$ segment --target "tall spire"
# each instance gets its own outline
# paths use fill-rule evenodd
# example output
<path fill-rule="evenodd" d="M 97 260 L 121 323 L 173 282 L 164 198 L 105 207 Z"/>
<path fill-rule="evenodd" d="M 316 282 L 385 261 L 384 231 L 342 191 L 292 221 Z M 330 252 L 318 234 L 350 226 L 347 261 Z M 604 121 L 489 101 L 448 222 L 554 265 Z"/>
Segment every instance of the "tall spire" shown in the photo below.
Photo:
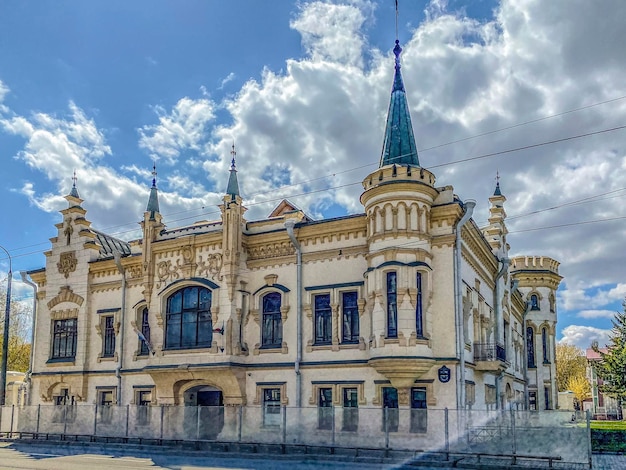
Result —
<path fill-rule="evenodd" d="M 79 194 L 77 190 L 76 183 L 77 179 L 76 175 L 76 171 L 74 170 L 72 179 L 73 181 L 73 185 L 69 195 L 76 198 L 80 198 Z"/>
<path fill-rule="evenodd" d="M 227 187 L 226 194 L 231 196 L 231 199 L 234 200 L 236 196 L 240 196 L 237 174 L 235 159 L 236 155 L 235 146 L 234 141 L 233 143 L 231 153 L 232 157 L 229 178 Z"/>
<path fill-rule="evenodd" d="M 401 73 L 400 55 L 402 51 L 397 38 L 393 50 L 395 57 L 395 71 L 392 90 L 385 131 L 384 142 L 379 167 L 392 164 L 401 165 L 419 166 L 419 161 L 404 84 Z"/>
<path fill-rule="evenodd" d="M 499 178 L 499 173 L 497 170 L 496 179 L 496 187 L 493 195 L 496 196 L 502 196 L 502 195 L 499 182 L 500 176 Z"/>
<path fill-rule="evenodd" d="M 157 174 L 156 169 L 156 165 L 154 162 L 153 167 L 152 175 L 153 175 L 152 185 L 148 202 L 146 209 L 146 212 L 150 212 L 150 220 L 155 220 L 155 213 L 159 213 L 158 192 L 156 184 L 156 178 Z"/>

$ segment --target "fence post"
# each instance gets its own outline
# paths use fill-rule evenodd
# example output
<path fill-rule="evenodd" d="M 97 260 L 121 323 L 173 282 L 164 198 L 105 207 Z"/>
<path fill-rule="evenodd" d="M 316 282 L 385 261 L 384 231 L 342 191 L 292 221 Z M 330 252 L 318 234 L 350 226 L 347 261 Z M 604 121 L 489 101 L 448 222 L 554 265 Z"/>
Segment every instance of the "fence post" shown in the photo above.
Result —
<path fill-rule="evenodd" d="M 512 439 L 512 455 L 513 453 L 512 462 L 514 466 L 516 463 L 516 429 L 515 414 L 513 408 L 511 408 L 510 411 L 511 417 Z"/>
<path fill-rule="evenodd" d="M 591 416 L 591 412 L 588 408 L 588 410 L 586 410 L 586 416 L 587 438 L 587 447 L 588 459 L 589 469 L 592 469 L 593 464 L 592 461 L 592 452 L 591 433 L 590 424 Z"/>
<path fill-rule="evenodd" d="M 388 409 L 386 405 L 383 409 L 384 422 L 385 426 L 384 425 L 385 431 L 385 448 L 387 452 L 389 448 L 389 440 L 388 419 Z"/>
<path fill-rule="evenodd" d="M 242 438 L 243 415 L 243 406 L 244 405 L 240 404 L 238 410 L 238 442 L 241 442 Z"/>
<path fill-rule="evenodd" d="M 445 451 L 446 461 L 450 460 L 449 459 L 449 411 L 447 407 L 444 409 L 445 439 Z"/>
<path fill-rule="evenodd" d="M 97 414 L 98 406 L 96 403 L 94 406 L 94 422 L 93 433 L 94 439 L 96 435 L 97 437 Z"/>
<path fill-rule="evenodd" d="M 332 443 L 331 454 L 334 454 L 335 441 L 336 437 L 335 430 L 336 432 L 335 413 L 335 409 L 334 405 L 331 405 L 332 419 Z"/>
<path fill-rule="evenodd" d="M 161 403 L 160 408 L 160 435 L 159 439 L 162 440 L 163 438 L 163 430 L 164 412 L 164 407 Z"/>
<path fill-rule="evenodd" d="M 283 405 L 282 408 L 282 443 L 286 445 L 286 423 L 287 419 L 286 413 L 287 415 L 287 411 L 286 405 Z"/>
<path fill-rule="evenodd" d="M 201 413 L 201 406 L 196 406 L 197 419 L 196 434 L 196 440 L 199 440 L 200 429 Z"/>
<path fill-rule="evenodd" d="M 39 433 L 40 419 L 40 409 L 41 405 L 39 403 L 37 406 L 37 414 L 36 427 L 36 431 L 37 435 Z"/>
<path fill-rule="evenodd" d="M 125 437 L 128 437 L 129 427 L 129 404 L 127 404 L 126 407 L 126 422 Z"/>
<path fill-rule="evenodd" d="M 10 430 L 9 434 L 9 438 L 12 438 L 14 422 L 14 417 L 15 405 L 12 405 L 11 411 Z"/>

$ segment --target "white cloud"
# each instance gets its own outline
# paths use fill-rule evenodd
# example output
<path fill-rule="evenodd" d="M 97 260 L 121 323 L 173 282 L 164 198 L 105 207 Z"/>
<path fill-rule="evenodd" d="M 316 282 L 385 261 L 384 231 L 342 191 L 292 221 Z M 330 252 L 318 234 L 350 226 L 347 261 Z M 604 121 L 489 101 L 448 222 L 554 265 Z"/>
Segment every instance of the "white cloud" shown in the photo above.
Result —
<path fill-rule="evenodd" d="M 193 99 L 185 97 L 177 102 L 169 113 L 162 106 L 155 106 L 154 110 L 159 119 L 159 124 L 142 126 L 139 130 L 140 136 L 139 146 L 147 150 L 152 158 L 164 161 L 172 166 L 179 158 L 182 152 L 189 151 L 197 152 L 201 151 L 202 145 L 208 137 L 209 129 L 209 124 L 214 118 L 214 103 L 207 99 Z"/>
<path fill-rule="evenodd" d="M 218 89 L 223 89 L 225 85 L 235 79 L 236 76 L 234 72 L 231 72 L 222 80 Z M 201 87 L 201 89 L 204 88 L 205 93 L 207 88 Z"/>
<path fill-rule="evenodd" d="M 615 315 L 616 312 L 611 310 L 582 310 L 578 312 L 577 316 L 581 318 L 605 318 L 612 319 Z"/>
<path fill-rule="evenodd" d="M 610 330 L 596 328 L 588 326 L 570 325 L 562 330 L 562 338 L 558 341 L 561 343 L 565 343 L 572 344 L 584 350 L 591 347 L 592 342 L 597 341 L 600 347 L 604 347 L 609 341 Z"/>

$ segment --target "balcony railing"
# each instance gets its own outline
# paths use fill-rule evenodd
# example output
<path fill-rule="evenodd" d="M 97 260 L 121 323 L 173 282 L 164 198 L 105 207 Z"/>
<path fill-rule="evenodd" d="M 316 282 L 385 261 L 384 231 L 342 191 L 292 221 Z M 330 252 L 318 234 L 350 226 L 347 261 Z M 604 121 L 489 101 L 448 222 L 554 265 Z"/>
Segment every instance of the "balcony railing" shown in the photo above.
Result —
<path fill-rule="evenodd" d="M 487 343 L 474 343 L 474 361 L 497 361 L 506 362 L 506 351 L 503 345 L 493 342 Z"/>

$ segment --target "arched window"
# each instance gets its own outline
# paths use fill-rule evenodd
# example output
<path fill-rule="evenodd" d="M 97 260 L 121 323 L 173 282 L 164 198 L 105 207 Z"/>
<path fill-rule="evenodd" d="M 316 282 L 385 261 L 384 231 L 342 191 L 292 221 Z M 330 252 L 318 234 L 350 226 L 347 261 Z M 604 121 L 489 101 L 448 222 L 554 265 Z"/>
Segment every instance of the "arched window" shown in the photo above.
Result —
<path fill-rule="evenodd" d="M 543 361 L 544 363 L 548 363 L 550 362 L 549 353 L 549 341 L 547 329 L 544 326 L 542 329 L 542 343 Z"/>
<path fill-rule="evenodd" d="M 271 292 L 263 296 L 262 301 L 263 312 L 262 313 L 262 335 L 261 348 L 278 348 L 282 347 L 282 328 L 281 305 L 282 295 L 277 292 Z"/>
<path fill-rule="evenodd" d="M 145 306 L 141 311 L 140 318 L 140 330 L 143 337 L 139 337 L 140 346 L 139 355 L 148 355 L 150 350 L 150 345 L 149 347 L 150 339 L 150 332 L 149 315 L 148 310 Z"/>
<path fill-rule="evenodd" d="M 423 315 L 422 292 L 422 275 L 419 271 L 416 276 L 416 288 L 417 292 L 416 307 L 416 334 L 417 338 L 424 338 L 423 321 Z"/>
<path fill-rule="evenodd" d="M 209 289 L 197 286 L 190 286 L 177 291 L 168 298 L 167 303 L 165 349 L 206 348 L 211 347 L 213 329 L 212 325 L 211 306 L 212 293 Z"/>
<path fill-rule="evenodd" d="M 534 335 L 534 331 L 532 327 L 527 327 L 526 333 L 527 339 L 526 337 L 527 345 L 527 363 L 529 368 L 533 368 L 536 367 L 535 356 L 535 348 Z"/>
<path fill-rule="evenodd" d="M 539 301 L 539 299 L 537 295 L 536 294 L 532 294 L 530 299 L 531 305 L 531 310 L 540 310 Z"/>
<path fill-rule="evenodd" d="M 397 319 L 397 274 L 394 270 L 393 272 L 388 272 L 386 277 L 387 283 L 387 338 L 398 338 Z"/>

